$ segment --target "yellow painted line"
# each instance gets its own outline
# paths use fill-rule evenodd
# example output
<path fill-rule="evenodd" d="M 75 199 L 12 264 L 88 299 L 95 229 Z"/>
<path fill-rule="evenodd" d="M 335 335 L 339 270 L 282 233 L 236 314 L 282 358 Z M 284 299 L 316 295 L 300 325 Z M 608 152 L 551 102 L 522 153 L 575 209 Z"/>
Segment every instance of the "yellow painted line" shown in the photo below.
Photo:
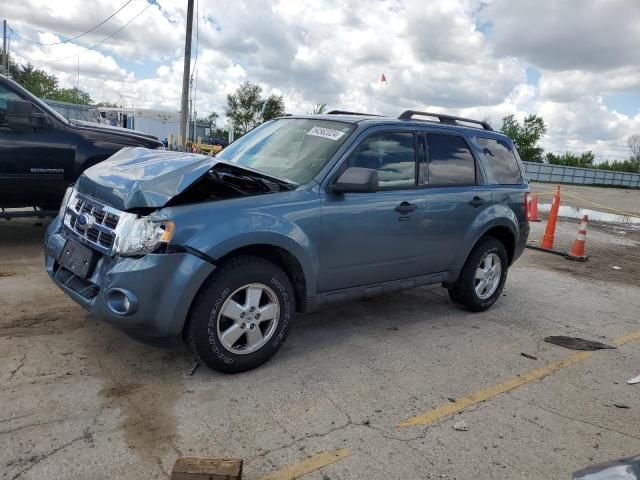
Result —
<path fill-rule="evenodd" d="M 443 404 L 424 413 L 399 423 L 397 427 L 405 427 L 430 424 L 442 418 L 456 413 L 474 405 L 492 398 L 528 383 L 542 378 L 561 369 L 588 359 L 594 355 L 592 351 L 584 351 L 569 356 L 555 362 L 550 363 L 540 368 L 525 373 L 506 381 L 480 390 L 458 399 L 453 403 Z M 640 339 L 640 331 L 630 333 L 612 341 L 611 344 L 619 346 Z"/>
<path fill-rule="evenodd" d="M 302 461 L 279 470 L 260 478 L 260 480 L 291 480 L 296 479 L 304 475 L 351 455 L 350 449 L 339 449 L 334 451 L 322 453 L 308 458 Z"/>
<path fill-rule="evenodd" d="M 559 361 L 548 364 L 545 366 L 528 372 L 519 376 L 487 388 L 481 389 L 469 395 L 458 399 L 453 403 L 444 404 L 437 407 L 422 414 L 409 419 L 398 424 L 399 427 L 404 427 L 429 424 L 444 417 L 448 416 L 476 404 L 516 388 L 532 381 L 540 379 L 558 370 L 590 358 L 594 354 L 591 352 L 581 352 L 565 358 Z"/>
<path fill-rule="evenodd" d="M 640 339 L 640 331 L 636 331 L 638 332 L 633 332 L 623 336 L 616 339 L 611 342 L 614 345 L 620 346 L 630 342 L 636 340 Z"/>

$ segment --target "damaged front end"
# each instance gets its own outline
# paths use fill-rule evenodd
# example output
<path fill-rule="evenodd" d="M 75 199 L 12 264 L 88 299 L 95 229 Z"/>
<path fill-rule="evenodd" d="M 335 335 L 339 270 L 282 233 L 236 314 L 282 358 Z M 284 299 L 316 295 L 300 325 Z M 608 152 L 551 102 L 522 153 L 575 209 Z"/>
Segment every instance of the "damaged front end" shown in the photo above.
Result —
<path fill-rule="evenodd" d="M 134 148 L 128 148 L 86 171 L 65 197 L 60 214 L 48 228 L 45 247 L 46 269 L 53 281 L 73 299 L 94 315 L 114 325 L 141 340 L 175 337 L 179 335 L 190 305 L 200 285 L 217 268 L 214 261 L 194 249 L 172 243 L 177 229 L 190 227 L 176 223 L 169 215 L 170 207 L 286 191 L 296 187 L 292 183 L 205 156 Z"/>
<path fill-rule="evenodd" d="M 66 198 L 60 212 L 66 229 L 77 236 L 80 242 L 107 255 L 136 256 L 154 252 L 171 243 L 176 225 L 166 214 L 162 208 L 287 191 L 296 188 L 294 184 L 253 170 L 222 162 L 208 156 L 134 148 L 125 148 L 108 160 L 88 169 L 79 179 L 75 187 Z"/>

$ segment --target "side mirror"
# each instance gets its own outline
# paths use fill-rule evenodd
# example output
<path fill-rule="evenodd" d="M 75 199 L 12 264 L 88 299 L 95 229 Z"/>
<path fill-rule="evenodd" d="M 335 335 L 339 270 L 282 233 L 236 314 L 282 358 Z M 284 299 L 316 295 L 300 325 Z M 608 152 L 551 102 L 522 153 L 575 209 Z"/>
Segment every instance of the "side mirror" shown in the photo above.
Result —
<path fill-rule="evenodd" d="M 30 102 L 22 100 L 7 100 L 7 112 L 6 116 L 7 122 L 7 126 L 11 129 L 19 131 L 31 131 L 35 129 L 35 124 L 32 104 Z"/>
<path fill-rule="evenodd" d="M 376 170 L 358 167 L 349 167 L 344 171 L 333 185 L 331 190 L 336 193 L 375 193 L 378 189 L 378 174 Z"/>

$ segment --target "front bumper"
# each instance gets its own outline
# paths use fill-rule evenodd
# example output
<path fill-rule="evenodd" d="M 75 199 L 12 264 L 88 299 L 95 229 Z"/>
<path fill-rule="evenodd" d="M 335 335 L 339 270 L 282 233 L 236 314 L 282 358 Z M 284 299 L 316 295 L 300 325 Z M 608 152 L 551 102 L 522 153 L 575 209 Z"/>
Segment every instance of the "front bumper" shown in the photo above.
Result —
<path fill-rule="evenodd" d="M 47 229 L 45 248 L 45 264 L 47 272 L 57 286 L 92 315 L 120 329 L 136 339 L 150 343 L 160 343 L 180 336 L 191 304 L 202 283 L 215 269 L 214 265 L 189 253 L 149 254 L 136 258 L 100 255 L 89 277 L 83 280 L 58 264 L 57 260 L 60 256 L 68 235 L 58 217 Z M 132 301 L 132 310 L 124 314 L 116 313 L 110 306 L 109 300 L 115 292 L 125 292 Z"/>

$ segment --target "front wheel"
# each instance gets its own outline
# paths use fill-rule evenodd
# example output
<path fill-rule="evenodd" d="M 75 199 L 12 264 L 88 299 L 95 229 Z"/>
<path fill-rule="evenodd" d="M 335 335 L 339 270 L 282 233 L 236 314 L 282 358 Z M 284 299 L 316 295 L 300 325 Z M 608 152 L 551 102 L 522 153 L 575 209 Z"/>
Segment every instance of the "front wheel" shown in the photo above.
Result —
<path fill-rule="evenodd" d="M 227 261 L 203 286 L 195 299 L 185 332 L 185 339 L 190 350 L 209 367 L 222 373 L 236 373 L 252 369 L 264 363 L 278 351 L 288 335 L 295 310 L 295 299 L 293 289 L 287 275 L 274 264 L 258 257 L 240 256 Z"/>
<path fill-rule="evenodd" d="M 504 287 L 506 281 L 508 268 L 508 258 L 504 244 L 494 237 L 485 237 L 473 250 L 465 263 L 458 279 L 449 289 L 450 299 L 459 306 L 474 312 L 484 311 L 493 305 L 499 297 Z"/>

